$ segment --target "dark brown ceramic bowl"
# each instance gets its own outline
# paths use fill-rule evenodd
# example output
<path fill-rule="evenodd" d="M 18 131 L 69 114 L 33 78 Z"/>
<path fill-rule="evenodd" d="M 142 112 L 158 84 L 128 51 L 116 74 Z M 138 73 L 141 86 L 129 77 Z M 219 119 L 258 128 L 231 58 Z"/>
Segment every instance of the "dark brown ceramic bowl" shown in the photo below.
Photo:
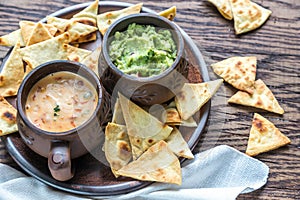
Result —
<path fill-rule="evenodd" d="M 98 145 L 99 145 L 104 124 L 109 121 L 110 111 L 109 97 L 95 73 L 80 63 L 60 60 L 45 63 L 32 70 L 25 78 L 20 86 L 17 96 L 17 111 L 18 109 L 17 121 L 19 132 L 25 143 L 34 151 L 40 155 L 48 158 L 48 162 L 49 168 L 53 177 L 59 180 L 68 180 L 71 176 L 68 170 L 70 170 L 71 159 L 76 158 L 85 154 L 90 151 Z M 97 91 L 98 98 L 98 102 L 92 116 L 85 122 L 76 128 L 62 132 L 48 132 L 37 127 L 26 117 L 25 106 L 28 94 L 35 83 L 46 76 L 59 71 L 65 71 L 74 73 L 88 80 Z"/>
<path fill-rule="evenodd" d="M 186 79 L 188 69 L 187 68 L 187 63 L 185 58 L 184 43 L 181 33 L 177 26 L 169 20 L 158 15 L 146 13 L 139 14 L 130 15 L 119 20 L 112 24 L 104 35 L 102 47 L 102 53 L 100 57 L 100 62 L 104 68 L 100 68 L 100 75 L 101 73 L 104 87 L 114 96 L 119 92 L 126 96 L 135 102 L 140 105 L 147 105 L 160 104 L 169 100 L 174 97 L 176 93 L 180 90 L 183 84 L 188 81 Z M 156 27 L 170 30 L 174 41 L 177 47 L 177 56 L 172 66 L 171 66 L 166 70 L 158 75 L 147 77 L 141 77 L 125 74 L 114 65 L 111 60 L 109 54 L 109 46 L 114 35 L 117 31 L 121 32 L 127 30 L 128 25 L 133 23 L 147 25 L 151 25 Z"/>

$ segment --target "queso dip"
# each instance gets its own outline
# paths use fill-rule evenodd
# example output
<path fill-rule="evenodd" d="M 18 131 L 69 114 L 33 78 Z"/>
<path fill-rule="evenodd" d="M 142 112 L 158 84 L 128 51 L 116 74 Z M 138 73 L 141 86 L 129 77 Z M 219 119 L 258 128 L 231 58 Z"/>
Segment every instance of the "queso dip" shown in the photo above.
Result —
<path fill-rule="evenodd" d="M 70 130 L 79 126 L 89 119 L 95 110 L 98 100 L 96 89 L 86 79 L 71 72 L 64 71 L 53 73 L 40 80 L 33 86 L 28 95 L 25 107 L 27 117 L 34 125 L 43 130 L 51 132 L 61 132 Z"/>

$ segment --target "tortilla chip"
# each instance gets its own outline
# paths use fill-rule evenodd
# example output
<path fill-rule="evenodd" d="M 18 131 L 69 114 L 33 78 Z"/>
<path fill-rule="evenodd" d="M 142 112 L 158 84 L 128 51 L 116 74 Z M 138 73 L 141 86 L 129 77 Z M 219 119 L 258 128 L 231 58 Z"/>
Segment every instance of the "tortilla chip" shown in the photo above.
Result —
<path fill-rule="evenodd" d="M 113 123 L 108 123 L 105 130 L 105 141 L 104 145 L 106 160 L 110 163 L 111 169 L 115 176 L 118 177 L 118 176 L 115 172 L 115 171 L 120 169 L 124 166 L 128 164 L 132 157 L 131 151 L 131 147 L 129 141 L 128 134 L 127 136 L 126 126 Z"/>
<path fill-rule="evenodd" d="M 182 126 L 189 127 L 197 127 L 198 126 L 197 123 L 193 117 L 192 116 L 186 120 L 182 120 L 180 125 Z"/>
<path fill-rule="evenodd" d="M 233 16 L 231 8 L 230 1 L 228 0 L 207 0 L 211 3 L 216 7 L 223 17 L 229 20 L 232 20 L 233 18 Z"/>
<path fill-rule="evenodd" d="M 256 57 L 232 57 L 224 60 L 211 65 L 211 66 L 216 74 L 223 78 L 227 82 L 236 88 L 247 92 L 251 94 L 253 93 L 254 88 L 254 84 L 256 76 L 256 67 L 257 61 Z"/>
<path fill-rule="evenodd" d="M 180 115 L 183 120 L 186 120 L 193 116 L 216 92 L 223 82 L 222 78 L 217 80 L 201 83 L 185 83 L 183 87 L 180 92 L 176 95 L 175 100 L 176 106 Z"/>
<path fill-rule="evenodd" d="M 99 73 L 98 69 L 99 59 L 101 52 L 101 44 L 100 46 L 96 48 L 93 52 L 82 60 L 82 63 L 95 72 L 98 77 L 99 77 Z"/>
<path fill-rule="evenodd" d="M 57 35 L 67 32 L 69 32 L 70 36 L 70 41 L 68 42 L 74 42 L 74 41 L 78 42 L 79 44 L 79 41 L 77 41 L 75 40 L 80 40 L 80 42 L 85 42 L 91 41 L 96 39 L 96 37 L 94 37 L 92 33 L 93 33 L 97 30 L 99 30 L 96 27 L 77 22 L 75 21 L 77 20 L 68 19 L 64 19 L 56 17 L 48 16 L 47 18 L 47 22 L 48 24 L 52 24 L 54 26 L 58 29 Z"/>
<path fill-rule="evenodd" d="M 269 88 L 268 88 L 262 80 L 258 79 L 259 80 L 255 81 L 254 87 L 254 91 L 252 95 L 246 92 L 240 91 L 239 91 L 231 97 L 228 101 L 229 103 L 242 104 L 240 105 L 250 106 L 266 110 L 272 112 L 280 114 L 284 114 L 284 111 Z"/>
<path fill-rule="evenodd" d="M 289 138 L 280 132 L 278 128 L 276 128 L 274 124 L 265 118 L 260 115 L 256 113 L 255 112 L 254 117 L 252 122 L 252 126 L 251 128 L 246 151 L 246 154 L 250 156 L 254 156 L 264 152 L 270 151 L 278 148 L 288 144 L 291 142 Z"/>
<path fill-rule="evenodd" d="M 244 33 L 258 28 L 259 27 L 268 19 L 272 12 L 269 10 L 262 7 L 255 3 L 250 1 L 251 0 L 230 0 L 234 21 L 235 33 L 238 34 Z"/>
<path fill-rule="evenodd" d="M 162 121 L 166 123 L 167 124 L 174 124 L 172 125 L 176 124 L 180 125 L 181 123 L 181 118 L 179 114 L 177 109 L 175 108 L 168 108 L 162 113 L 163 117 L 162 115 Z"/>
<path fill-rule="evenodd" d="M 96 0 L 87 7 L 78 13 L 74 15 L 73 16 L 72 18 L 76 21 L 82 23 L 93 26 L 97 26 L 96 22 L 97 20 L 98 8 L 99 0 Z"/>
<path fill-rule="evenodd" d="M 49 32 L 44 26 L 43 24 L 39 22 L 39 23 L 36 24 L 35 28 L 31 31 L 31 35 L 28 40 L 26 44 L 26 46 L 28 46 L 53 38 L 53 37 Z"/>
<path fill-rule="evenodd" d="M 87 56 L 91 55 L 92 52 L 88 50 L 80 48 L 75 47 L 71 45 L 64 45 L 66 49 L 67 55 L 67 60 L 78 62 L 82 62 Z"/>
<path fill-rule="evenodd" d="M 117 98 L 114 108 L 112 119 L 112 123 L 114 123 L 122 125 L 126 125 L 123 115 L 121 107 L 119 100 L 119 98 Z"/>
<path fill-rule="evenodd" d="M 17 110 L 10 104 L 1 96 L 0 97 L 0 136 L 1 136 L 16 132 L 18 131 L 18 128 L 16 122 L 16 118 Z"/>
<path fill-rule="evenodd" d="M 19 40 L 20 43 L 20 46 L 25 46 L 25 43 L 22 36 L 21 31 L 20 29 L 17 30 L 12 32 L 6 35 L 1 36 L 0 39 L 0 45 L 5 46 L 15 46 Z"/>
<path fill-rule="evenodd" d="M 177 156 L 182 157 L 189 159 L 193 159 L 194 157 L 194 156 L 191 151 L 188 145 L 182 136 L 180 132 L 177 128 L 174 128 L 170 135 L 169 136 L 165 141 L 167 142 L 168 146 Z"/>
<path fill-rule="evenodd" d="M 119 99 L 125 121 L 132 149 L 133 159 L 135 160 L 147 150 L 151 146 L 157 142 L 165 139 L 171 134 L 172 128 L 168 126 L 163 124 L 156 118 L 141 108 L 119 93 Z"/>
<path fill-rule="evenodd" d="M 159 141 L 148 149 L 145 153 L 140 156 L 137 160 L 133 161 L 116 172 L 120 175 L 144 181 L 155 181 L 159 182 L 172 183 L 176 184 L 181 185 L 182 180 L 181 169 L 180 164 L 178 158 L 174 154 L 168 147 L 167 143 L 163 141 Z"/>
<path fill-rule="evenodd" d="M 87 50 L 74 47 L 70 45 L 66 44 L 69 40 L 69 33 L 64 33 L 64 34 L 45 41 L 26 47 L 19 50 L 19 51 L 23 57 L 23 59 L 29 66 L 32 69 L 43 63 L 54 60 L 70 60 L 79 62 L 83 60 L 86 56 L 90 54 L 91 52 Z"/>
<path fill-rule="evenodd" d="M 160 13 L 157 14 L 161 16 L 162 16 L 172 21 L 172 19 L 173 21 L 176 15 L 176 6 L 173 6 L 165 10 L 160 12 Z"/>
<path fill-rule="evenodd" d="M 97 24 L 98 28 L 102 35 L 104 35 L 110 25 L 119 19 L 123 17 L 127 16 L 131 14 L 135 14 L 140 13 L 143 3 L 140 3 L 120 10 L 112 11 L 101 14 L 97 16 Z"/>
<path fill-rule="evenodd" d="M 70 34 L 66 33 L 65 34 L 53 38 L 33 45 L 20 49 L 19 51 L 22 56 L 24 61 L 26 62 L 29 67 L 33 69 L 34 68 L 41 64 L 52 60 L 67 59 L 67 56 L 66 43 L 69 39 L 69 35 Z"/>
<path fill-rule="evenodd" d="M 22 58 L 18 50 L 20 49 L 20 43 L 17 43 L 13 49 L 7 60 L 4 65 L 0 74 L 0 95 L 4 97 L 13 96 L 17 94 L 20 85 L 23 79 L 24 75 L 24 68 Z"/>
<path fill-rule="evenodd" d="M 30 21 L 21 21 L 19 22 L 22 38 L 23 39 L 25 44 L 27 44 L 30 37 L 32 37 L 32 34 L 33 32 L 36 27 L 37 23 Z M 48 31 L 51 36 L 54 36 L 57 31 L 57 27 L 56 29 L 53 25 L 46 24 L 42 24 Z"/>

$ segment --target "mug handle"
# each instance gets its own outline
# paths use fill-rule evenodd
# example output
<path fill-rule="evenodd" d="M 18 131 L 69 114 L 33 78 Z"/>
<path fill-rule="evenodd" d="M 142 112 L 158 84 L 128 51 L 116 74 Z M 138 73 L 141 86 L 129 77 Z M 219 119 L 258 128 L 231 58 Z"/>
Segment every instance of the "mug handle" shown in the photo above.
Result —
<path fill-rule="evenodd" d="M 74 176 L 74 170 L 72 169 L 71 162 L 70 147 L 69 142 L 61 141 L 52 141 L 51 143 L 51 147 L 48 158 L 48 167 L 50 171 L 53 178 L 60 181 L 66 181 L 70 179 Z"/>

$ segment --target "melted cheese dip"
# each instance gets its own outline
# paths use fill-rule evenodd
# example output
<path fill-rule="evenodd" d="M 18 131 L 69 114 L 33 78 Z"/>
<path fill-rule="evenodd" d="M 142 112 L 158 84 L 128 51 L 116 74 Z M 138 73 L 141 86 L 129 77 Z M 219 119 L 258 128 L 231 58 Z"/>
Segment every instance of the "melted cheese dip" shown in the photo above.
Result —
<path fill-rule="evenodd" d="M 91 83 L 82 77 L 70 72 L 64 72 L 57 72 L 49 75 L 37 82 L 30 91 L 25 106 L 26 114 L 29 119 L 34 125 L 43 130 L 51 132 L 61 132 L 70 130 L 81 125 L 90 118 L 96 107 L 98 100 L 96 89 L 91 84 Z"/>

